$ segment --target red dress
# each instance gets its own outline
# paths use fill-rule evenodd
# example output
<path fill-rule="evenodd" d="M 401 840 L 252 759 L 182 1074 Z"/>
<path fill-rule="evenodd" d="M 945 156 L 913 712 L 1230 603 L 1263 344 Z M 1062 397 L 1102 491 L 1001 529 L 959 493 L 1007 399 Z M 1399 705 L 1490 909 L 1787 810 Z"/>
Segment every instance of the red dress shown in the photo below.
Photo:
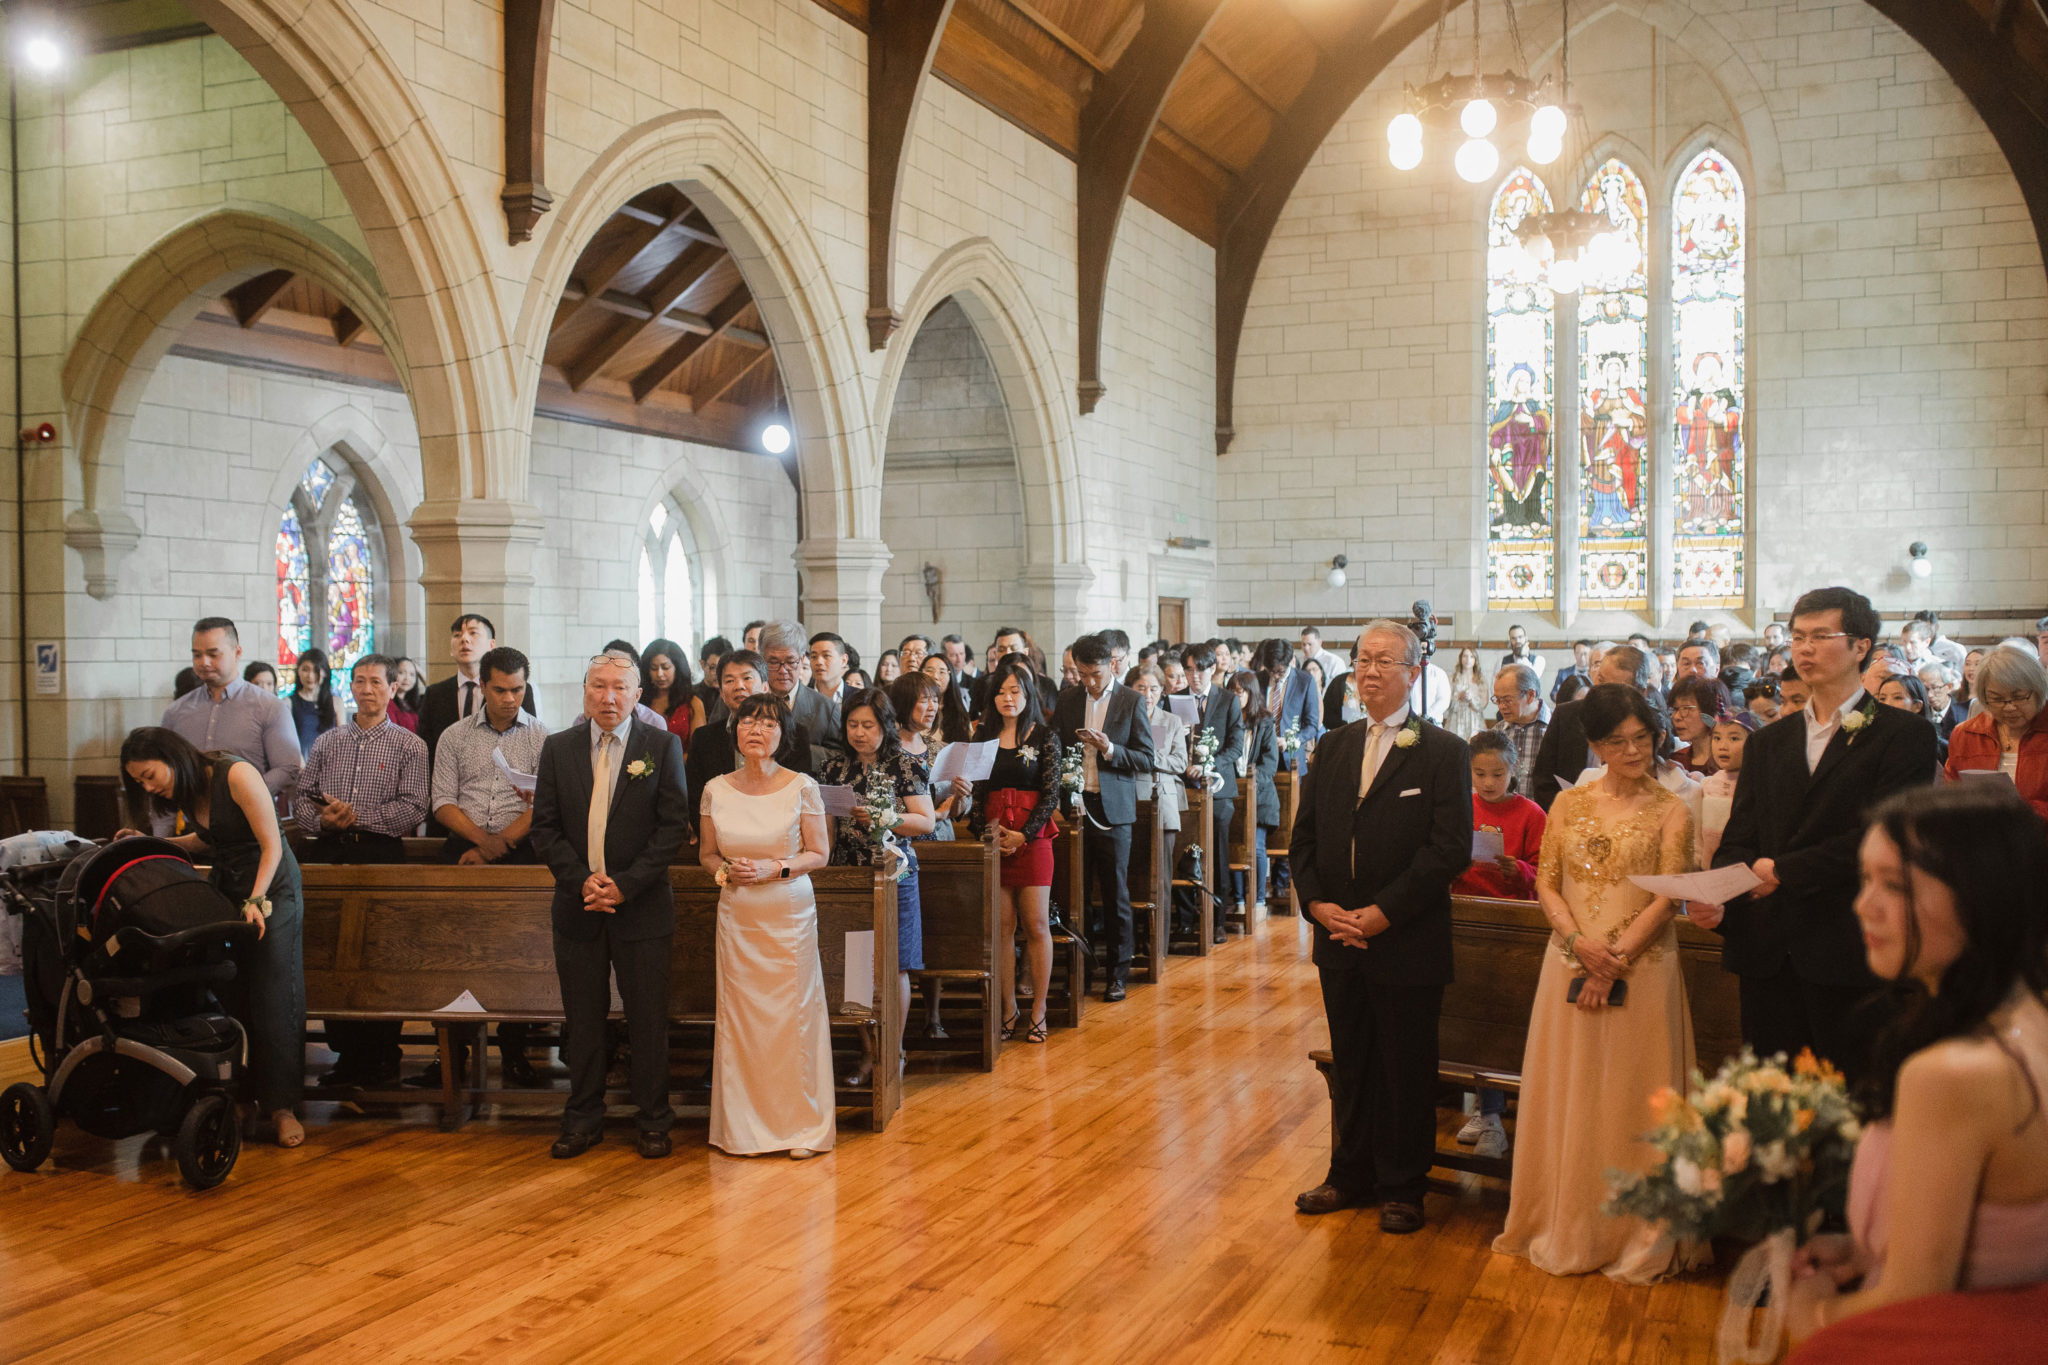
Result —
<path fill-rule="evenodd" d="M 1493 829 L 1502 835 L 1505 854 L 1518 862 L 1523 879 L 1520 885 L 1513 884 L 1493 862 L 1473 862 L 1452 885 L 1453 894 L 1534 901 L 1536 876 L 1547 815 L 1534 800 L 1510 793 L 1502 803 L 1491 803 L 1473 794 L 1474 829 Z"/>
<path fill-rule="evenodd" d="M 1002 857 L 999 884 L 1008 887 L 1051 887 L 1054 872 L 1053 841 L 1058 794 L 1059 746 L 1056 736 L 1046 727 L 1036 725 L 1019 746 L 999 749 L 990 776 L 976 786 L 972 822 L 977 835 L 993 824 L 1022 832 L 1027 840 L 1023 847 Z"/>

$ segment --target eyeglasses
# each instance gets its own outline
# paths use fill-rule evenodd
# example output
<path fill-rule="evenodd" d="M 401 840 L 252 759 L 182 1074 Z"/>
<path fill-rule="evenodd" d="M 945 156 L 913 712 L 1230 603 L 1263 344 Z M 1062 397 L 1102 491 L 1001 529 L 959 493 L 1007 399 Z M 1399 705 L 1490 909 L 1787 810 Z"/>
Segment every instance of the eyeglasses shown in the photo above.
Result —
<path fill-rule="evenodd" d="M 1630 738 L 1614 737 L 1593 741 L 1594 747 L 1619 752 L 1654 751 L 1656 741 L 1654 736 L 1645 735 Z"/>
<path fill-rule="evenodd" d="M 743 718 L 737 723 L 741 729 L 780 728 L 780 722 L 772 716 L 761 714 L 755 714 Z"/>
<path fill-rule="evenodd" d="M 1986 691 L 1980 697 L 1987 710 L 1997 710 L 2018 709 L 2031 702 L 2039 701 L 2029 694 L 2019 694 L 2004 696 Z"/>
<path fill-rule="evenodd" d="M 1360 655 L 1354 660 L 1354 667 L 1365 672 L 1385 671 L 1410 666 L 1406 659 L 1381 656 Z"/>
<path fill-rule="evenodd" d="M 1682 718 L 1698 718 L 1702 713 L 1701 708 L 1695 704 L 1687 703 L 1671 707 L 1670 715 L 1673 719 Z"/>
<path fill-rule="evenodd" d="M 1810 645 L 1818 645 L 1830 640 L 1848 638 L 1848 632 L 1793 632 L 1789 638 L 1791 644 L 1796 647 Z"/>

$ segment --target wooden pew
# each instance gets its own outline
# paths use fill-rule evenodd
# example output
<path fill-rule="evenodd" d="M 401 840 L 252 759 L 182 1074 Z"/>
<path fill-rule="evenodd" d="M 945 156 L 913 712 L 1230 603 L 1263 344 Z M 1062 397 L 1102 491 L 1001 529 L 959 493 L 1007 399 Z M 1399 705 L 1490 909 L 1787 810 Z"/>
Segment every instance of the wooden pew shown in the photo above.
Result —
<path fill-rule="evenodd" d="M 982 1071 L 992 1071 L 1001 1046 L 996 966 L 1000 920 L 1000 857 L 993 843 L 960 839 L 917 842 L 925 969 L 909 973 L 924 1002 L 922 1027 L 914 1014 L 905 1035 L 909 1051 L 975 1055 Z"/>
<path fill-rule="evenodd" d="M 1163 814 L 1154 799 L 1139 800 L 1127 873 L 1127 885 L 1133 908 L 1134 926 L 1133 975 L 1156 984 L 1162 979 L 1169 953 L 1169 926 L 1171 868 L 1168 861 L 1169 833 L 1163 825 Z"/>
<path fill-rule="evenodd" d="M 1084 941 L 1086 893 L 1078 816 L 1070 815 L 1063 800 L 1059 830 L 1054 839 L 1054 872 L 1050 895 L 1051 905 L 1072 932 L 1053 927 L 1054 958 L 1050 997 L 1047 1003 L 1047 1022 L 1054 1026 L 1078 1027 L 1084 1014 L 1092 956 Z M 1026 978 L 1021 949 L 1017 959 L 1018 981 Z"/>
<path fill-rule="evenodd" d="M 1440 1021 L 1440 1080 L 1457 1089 L 1495 1088 L 1518 1093 L 1529 1022 L 1552 929 L 1535 902 L 1456 896 L 1452 910 L 1455 982 L 1445 990 Z M 1681 918 L 1677 921 L 1680 968 L 1686 985 L 1699 1065 L 1708 1075 L 1740 1050 L 1737 980 L 1721 968 L 1721 939 Z M 1508 1178 L 1512 1155 L 1494 1162 L 1458 1149 L 1439 1148 L 1437 1165 Z M 1310 1055 L 1328 1082 L 1330 1075 L 1329 1052 L 1320 1049 Z"/>
<path fill-rule="evenodd" d="M 1169 884 L 1170 893 L 1194 892 L 1199 908 L 1197 937 L 1192 949 L 1196 956 L 1209 956 L 1214 946 L 1216 903 L 1213 891 L 1216 867 L 1212 794 L 1190 792 L 1188 808 L 1182 812 L 1181 829 L 1174 835 Z M 1181 859 L 1190 846 L 1198 846 L 1203 850 L 1201 879 L 1197 880 L 1181 877 Z M 1185 946 L 1188 941 L 1184 935 L 1171 941 Z M 1173 926 L 1169 909 L 1169 933 Z"/>
<path fill-rule="evenodd" d="M 434 1029 L 442 1063 L 442 1123 L 458 1127 L 479 1100 L 530 1100 L 550 1094 L 545 1090 L 492 1090 L 485 1080 L 486 1052 L 478 1038 L 466 1079 L 454 1064 L 455 1042 L 489 1022 L 561 1022 L 562 1014 L 554 966 L 551 922 L 552 876 L 543 867 L 313 866 L 305 868 L 305 976 L 309 1017 L 325 1019 L 427 1021 Z M 897 1000 L 895 886 L 876 869 L 847 867 L 814 872 L 821 962 L 835 1036 L 843 1036 L 860 1061 L 855 1082 L 838 1081 L 838 1104 L 866 1111 L 875 1131 L 884 1128 L 901 1103 L 901 1070 L 883 1051 L 895 1031 Z M 670 1015 L 676 1030 L 701 1041 L 715 1020 L 715 935 L 717 886 L 700 867 L 680 865 L 670 869 L 677 896 L 677 923 L 671 951 Z M 845 935 L 856 930 L 875 933 L 873 1009 L 844 1000 Z M 432 1101 L 429 1091 L 393 1090 L 358 1095 L 364 1100 L 399 1103 Z M 441 1008 L 467 990 L 486 1006 L 486 1013 L 443 1014 Z M 709 1078 L 700 1068 L 698 1088 Z"/>
<path fill-rule="evenodd" d="M 1245 891 L 1238 912 L 1230 918 L 1231 924 L 1247 934 L 1263 922 L 1263 913 L 1255 908 L 1257 891 L 1256 880 L 1252 874 L 1256 859 L 1256 792 L 1255 777 L 1237 778 L 1237 800 L 1233 814 L 1227 851 L 1230 873 L 1245 873 Z"/>
<path fill-rule="evenodd" d="M 1283 766 L 1276 776 L 1275 781 L 1280 803 L 1281 824 L 1269 837 L 1268 848 L 1269 870 L 1267 903 L 1269 914 L 1298 914 L 1291 877 L 1288 884 L 1288 899 L 1285 905 L 1275 904 L 1272 898 L 1270 868 L 1286 862 L 1290 846 L 1291 834 L 1299 809 L 1301 785 L 1297 777 Z"/>

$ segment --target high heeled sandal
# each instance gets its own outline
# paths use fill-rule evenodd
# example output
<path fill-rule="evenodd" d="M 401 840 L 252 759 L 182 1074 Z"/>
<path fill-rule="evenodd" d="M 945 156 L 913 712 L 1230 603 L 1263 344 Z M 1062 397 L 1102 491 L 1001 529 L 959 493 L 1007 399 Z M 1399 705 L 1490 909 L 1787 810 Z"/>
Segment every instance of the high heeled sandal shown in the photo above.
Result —
<path fill-rule="evenodd" d="M 1034 1020 L 1025 1034 L 1025 1041 L 1034 1044 L 1044 1044 L 1048 1038 L 1048 1032 L 1046 1022 L 1042 1020 Z"/>
<path fill-rule="evenodd" d="M 1021 1014 L 1021 1010 L 1010 1014 L 1004 1021 L 1001 1028 L 1001 1040 L 1008 1041 L 1014 1039 Z"/>

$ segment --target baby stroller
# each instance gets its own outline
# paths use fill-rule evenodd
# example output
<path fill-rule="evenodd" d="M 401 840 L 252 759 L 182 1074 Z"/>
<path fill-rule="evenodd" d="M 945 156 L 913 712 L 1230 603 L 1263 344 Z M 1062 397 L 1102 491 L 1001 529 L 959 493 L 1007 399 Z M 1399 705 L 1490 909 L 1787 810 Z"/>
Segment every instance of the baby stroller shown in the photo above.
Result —
<path fill-rule="evenodd" d="M 47 848 L 48 860 L 0 871 L 0 891 L 8 913 L 21 916 L 24 982 L 32 1052 L 46 1084 L 16 1083 L 0 1095 L 0 1158 L 16 1170 L 33 1171 L 49 1156 L 60 1112 L 97 1137 L 116 1139 L 152 1131 L 172 1134 L 172 1149 L 186 1183 L 199 1190 L 225 1181 L 240 1153 L 241 1135 L 234 1097 L 247 1054 L 241 1025 L 220 1010 L 209 989 L 234 979 L 233 949 L 259 935 L 174 845 L 154 838 L 130 837 L 99 846 L 79 841 Z"/>

